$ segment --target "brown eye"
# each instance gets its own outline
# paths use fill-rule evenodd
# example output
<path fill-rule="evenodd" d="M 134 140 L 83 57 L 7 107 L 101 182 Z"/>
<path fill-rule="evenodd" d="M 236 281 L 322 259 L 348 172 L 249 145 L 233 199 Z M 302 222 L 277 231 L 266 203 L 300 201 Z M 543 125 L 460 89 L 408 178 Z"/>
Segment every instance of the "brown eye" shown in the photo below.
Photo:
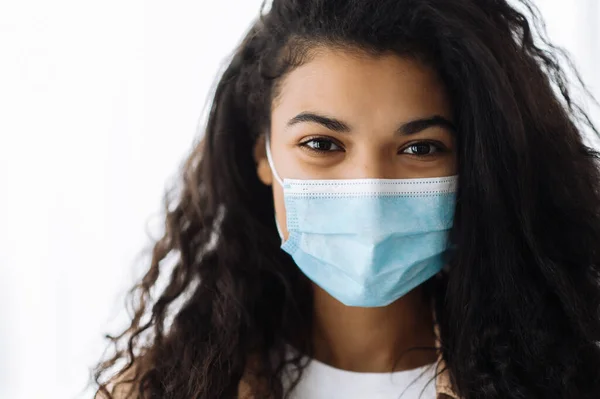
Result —
<path fill-rule="evenodd" d="M 301 143 L 301 145 L 311 150 L 319 152 L 328 152 L 341 151 L 342 149 L 340 146 L 331 140 L 324 138 L 314 138 Z"/>
<path fill-rule="evenodd" d="M 402 153 L 413 155 L 422 156 L 427 156 L 443 150 L 440 146 L 433 143 L 427 142 L 418 142 L 420 143 L 415 143 L 408 146 Z"/>

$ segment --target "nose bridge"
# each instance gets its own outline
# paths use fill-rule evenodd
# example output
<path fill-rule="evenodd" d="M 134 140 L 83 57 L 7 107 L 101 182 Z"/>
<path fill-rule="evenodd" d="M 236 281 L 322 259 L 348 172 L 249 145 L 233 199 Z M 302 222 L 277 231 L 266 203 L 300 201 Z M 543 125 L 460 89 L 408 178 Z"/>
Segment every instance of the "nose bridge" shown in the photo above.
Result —
<path fill-rule="evenodd" d="M 392 163 L 393 159 L 389 156 L 379 147 L 374 143 L 362 146 L 360 150 L 355 152 L 352 160 L 351 161 L 353 178 L 394 178 L 394 169 Z"/>

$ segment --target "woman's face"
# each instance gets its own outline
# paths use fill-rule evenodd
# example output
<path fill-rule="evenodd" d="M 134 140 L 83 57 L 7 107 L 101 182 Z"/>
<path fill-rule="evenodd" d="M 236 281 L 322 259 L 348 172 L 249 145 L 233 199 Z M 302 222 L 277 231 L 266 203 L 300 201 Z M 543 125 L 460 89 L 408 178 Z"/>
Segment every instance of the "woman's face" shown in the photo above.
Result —
<path fill-rule="evenodd" d="M 451 107 L 444 86 L 434 70 L 412 59 L 391 55 L 373 56 L 338 50 L 320 49 L 310 61 L 290 72 L 281 83 L 279 94 L 272 106 L 270 146 L 275 168 L 281 178 L 308 179 L 333 179 L 388 178 L 395 179 L 441 177 L 456 174 L 456 156 Z M 258 142 L 255 153 L 258 163 L 258 174 L 263 183 L 273 186 L 276 217 L 283 234 L 287 238 L 283 190 L 274 177 L 266 158 L 263 139 Z"/>

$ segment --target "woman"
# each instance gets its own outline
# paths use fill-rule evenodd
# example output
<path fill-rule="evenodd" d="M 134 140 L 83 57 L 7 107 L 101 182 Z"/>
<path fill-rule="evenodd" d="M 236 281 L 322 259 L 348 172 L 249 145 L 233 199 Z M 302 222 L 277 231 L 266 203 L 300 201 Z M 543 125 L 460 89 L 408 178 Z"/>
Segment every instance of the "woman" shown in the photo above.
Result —
<path fill-rule="evenodd" d="M 96 369 L 99 397 L 181 398 L 509 398 L 600 398 L 600 177 L 597 154 L 583 144 L 579 121 L 594 127 L 571 99 L 555 54 L 535 46 L 528 19 L 504 0 L 275 0 L 246 36 L 216 88 L 205 136 L 184 165 L 182 191 L 166 208 L 166 233 L 155 245 L 150 270 L 132 292 L 137 308 L 130 327 L 114 340 L 119 352 Z M 151 295 L 168 259 L 175 261 L 168 285 L 154 301 Z M 108 382 L 105 377 L 118 364 L 118 373 Z"/>

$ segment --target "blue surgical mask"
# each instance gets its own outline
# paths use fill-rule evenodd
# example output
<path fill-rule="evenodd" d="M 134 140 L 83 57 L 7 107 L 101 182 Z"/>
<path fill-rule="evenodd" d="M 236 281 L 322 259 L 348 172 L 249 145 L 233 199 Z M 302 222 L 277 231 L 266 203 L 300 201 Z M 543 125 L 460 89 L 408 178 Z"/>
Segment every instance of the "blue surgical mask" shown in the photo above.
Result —
<path fill-rule="evenodd" d="M 356 179 L 312 180 L 280 179 L 273 162 L 267 138 L 267 157 L 275 179 L 283 187 L 288 237 L 282 244 L 282 249 L 288 253 L 306 276 L 332 296 L 347 306 L 376 307 L 388 305 L 438 273 L 443 268 L 448 232 L 452 228 L 458 176 L 412 179 Z"/>

